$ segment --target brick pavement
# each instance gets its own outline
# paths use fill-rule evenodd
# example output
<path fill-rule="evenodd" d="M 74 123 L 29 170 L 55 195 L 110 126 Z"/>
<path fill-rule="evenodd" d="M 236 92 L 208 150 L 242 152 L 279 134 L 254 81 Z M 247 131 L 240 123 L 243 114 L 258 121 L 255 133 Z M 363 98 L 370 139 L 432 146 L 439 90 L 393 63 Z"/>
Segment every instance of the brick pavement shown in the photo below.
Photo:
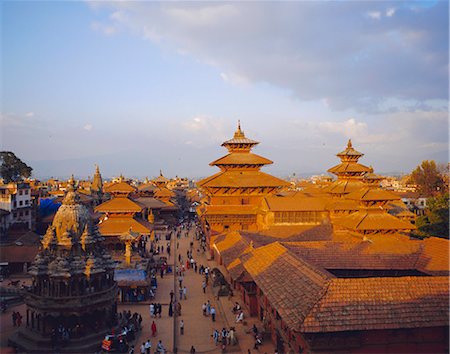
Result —
<path fill-rule="evenodd" d="M 203 277 L 190 269 L 185 272 L 183 283 L 187 288 L 187 300 L 181 300 L 182 309 L 180 317 L 168 317 L 168 306 L 170 299 L 170 292 L 173 288 L 178 300 L 178 283 L 174 289 L 175 273 L 165 275 L 163 279 L 158 276 L 158 286 L 154 301 L 162 304 L 162 318 L 152 319 L 149 312 L 149 303 L 141 304 L 118 304 L 118 311 L 128 310 L 140 313 L 143 318 L 143 330 L 137 333 L 137 337 L 133 344 L 135 344 L 135 353 L 139 353 L 140 344 L 148 339 L 151 339 L 153 353 L 159 340 L 161 340 L 168 353 L 173 353 L 175 348 L 180 353 L 189 353 L 192 345 L 196 348 L 196 353 L 222 353 L 220 346 L 215 346 L 211 335 L 214 329 L 220 330 L 224 327 L 228 328 L 233 325 L 236 329 L 236 336 L 238 340 L 238 346 L 227 346 L 226 353 L 248 353 L 249 348 L 251 353 L 274 353 L 274 346 L 266 339 L 263 344 L 258 350 L 253 350 L 254 339 L 250 333 L 253 322 L 260 326 L 256 318 L 246 317 L 246 325 L 234 323 L 235 317 L 231 310 L 235 301 L 239 301 L 236 294 L 232 299 L 222 297 L 217 301 L 210 283 L 206 290 L 206 294 L 203 294 L 202 285 Z M 192 229 L 187 238 L 184 231 L 180 239 L 171 240 L 172 252 L 177 241 L 179 242 L 179 249 L 172 253 L 168 261 L 175 272 L 174 259 L 177 259 L 179 252 L 183 257 L 186 262 L 186 252 L 189 247 L 190 242 L 194 240 L 194 258 L 198 264 L 208 265 L 212 269 L 217 266 L 213 260 L 208 260 L 205 254 L 195 252 L 199 243 L 195 239 L 195 233 Z M 7 343 L 7 339 L 16 329 L 11 324 L 11 308 L 7 313 L 0 316 L 0 344 L 3 348 Z M 212 322 L 211 317 L 203 316 L 201 307 L 208 299 L 217 311 L 216 322 Z M 184 335 L 179 335 L 179 319 L 184 319 L 185 328 Z M 157 333 L 155 337 L 151 336 L 151 325 L 153 319 L 157 326 Z M 14 309 L 25 313 L 25 305 L 19 305 Z M 164 240 L 159 242 L 166 247 L 166 241 Z"/>
<path fill-rule="evenodd" d="M 226 353 L 248 353 L 249 348 L 251 353 L 274 353 L 275 349 L 273 345 L 269 340 L 265 340 L 258 350 L 253 350 L 254 342 L 253 334 L 250 333 L 254 322 L 260 327 L 257 318 L 246 318 L 246 325 L 235 323 L 235 316 L 232 312 L 234 301 L 238 301 L 236 295 L 230 299 L 226 297 L 215 298 L 210 281 L 205 294 L 203 294 L 202 283 L 203 277 L 196 273 L 191 269 L 186 271 L 183 283 L 187 286 L 187 300 L 182 300 L 182 316 L 185 326 L 184 335 L 180 335 L 178 324 L 180 319 L 177 319 L 177 325 L 176 340 L 178 352 L 183 353 L 189 352 L 191 345 L 195 345 L 196 353 L 222 353 L 221 348 L 215 346 L 211 335 L 214 329 L 220 330 L 224 327 L 228 329 L 232 326 L 236 328 L 236 336 L 238 340 L 238 345 L 232 346 L 227 346 Z M 187 238 L 182 235 L 178 252 L 186 259 L 186 252 L 189 247 L 189 243 L 193 240 L 194 244 L 193 258 L 200 265 L 209 266 L 211 270 L 217 266 L 213 260 L 208 260 L 206 254 L 196 252 L 199 243 L 195 239 L 195 231 L 191 230 Z M 216 322 L 212 322 L 210 318 L 203 316 L 201 306 L 206 300 L 210 300 L 211 304 L 215 306 L 217 311 Z"/>
<path fill-rule="evenodd" d="M 136 312 L 140 313 L 143 319 L 142 324 L 143 330 L 137 333 L 135 343 L 135 353 L 139 353 L 139 349 L 142 343 L 148 339 L 151 340 L 153 353 L 159 340 L 161 340 L 168 353 L 173 351 L 174 318 L 168 316 L 168 311 L 170 299 L 170 291 L 174 289 L 174 274 L 167 273 L 162 280 L 158 272 L 157 277 L 158 285 L 153 302 L 162 304 L 162 313 L 161 318 L 151 318 L 149 308 L 150 302 L 139 304 L 119 304 L 118 311 L 129 310 L 133 313 Z M 155 321 L 157 328 L 157 332 L 155 337 L 152 337 L 151 332 L 151 327 L 152 321 Z M 162 244 L 166 250 L 167 242 L 162 234 L 162 240 L 158 242 L 161 246 Z M 172 268 L 174 256 L 172 251 L 170 258 L 168 257 L 168 264 L 172 266 Z M 173 251 L 173 240 L 171 240 L 171 248 Z M 165 252 L 164 256 L 169 256 Z"/>

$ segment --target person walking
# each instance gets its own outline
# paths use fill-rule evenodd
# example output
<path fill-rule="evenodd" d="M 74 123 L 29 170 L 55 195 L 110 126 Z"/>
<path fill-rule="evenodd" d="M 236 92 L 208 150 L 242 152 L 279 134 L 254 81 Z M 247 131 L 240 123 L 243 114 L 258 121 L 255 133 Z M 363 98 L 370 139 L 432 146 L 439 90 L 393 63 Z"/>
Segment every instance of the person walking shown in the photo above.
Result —
<path fill-rule="evenodd" d="M 162 307 L 161 303 L 158 303 L 157 305 L 159 318 L 161 318 L 162 311 Z"/>
<path fill-rule="evenodd" d="M 182 290 L 182 293 L 185 301 L 187 298 L 187 289 L 185 285 Z"/>
<path fill-rule="evenodd" d="M 181 286 L 179 289 L 179 300 L 182 300 L 183 296 L 183 289 Z"/>
<path fill-rule="evenodd" d="M 211 305 L 209 300 L 208 299 L 206 306 L 206 315 L 209 316 L 211 312 Z"/>
<path fill-rule="evenodd" d="M 195 354 L 196 350 L 194 346 L 192 345 L 190 350 L 190 354 Z"/>
<path fill-rule="evenodd" d="M 146 354 L 145 343 L 144 341 L 140 347 L 140 353 L 142 354 Z"/>
<path fill-rule="evenodd" d="M 214 329 L 214 331 L 212 335 L 215 345 L 216 347 L 219 339 L 219 331 L 216 329 Z"/>
<path fill-rule="evenodd" d="M 184 321 L 182 320 L 181 319 L 179 324 L 180 330 L 180 334 L 183 335 L 184 335 Z"/>
<path fill-rule="evenodd" d="M 151 329 L 152 333 L 153 338 L 156 334 L 157 330 L 157 329 L 155 321 L 152 321 Z"/>
<path fill-rule="evenodd" d="M 173 305 L 172 301 L 169 305 L 169 309 L 168 311 L 169 317 L 172 317 L 173 315 Z"/>
<path fill-rule="evenodd" d="M 145 352 L 146 354 L 150 354 L 151 352 L 151 343 L 150 339 L 147 339 L 146 343 L 145 341 Z"/>
<path fill-rule="evenodd" d="M 156 304 L 152 303 L 149 305 L 150 315 L 153 318 L 155 315 L 155 305 Z"/>
<path fill-rule="evenodd" d="M 210 314 L 211 312 L 212 321 L 215 322 L 216 311 L 214 307 L 211 307 Z"/>
<path fill-rule="evenodd" d="M 205 302 L 202 306 L 203 317 L 204 316 L 208 315 L 206 314 L 207 308 L 207 306 Z"/>
<path fill-rule="evenodd" d="M 202 282 L 203 293 L 205 294 L 206 292 L 206 282 L 204 279 Z"/>
<path fill-rule="evenodd" d="M 143 319 L 141 315 L 139 313 L 138 318 L 138 322 L 139 330 L 143 329 L 142 328 L 142 323 Z"/>
<path fill-rule="evenodd" d="M 12 316 L 12 320 L 14 328 L 16 325 L 17 327 L 17 313 L 14 311 L 11 316 Z"/>
<path fill-rule="evenodd" d="M 165 349 L 163 345 L 161 340 L 160 339 L 157 345 L 156 352 L 159 353 L 165 353 Z"/>

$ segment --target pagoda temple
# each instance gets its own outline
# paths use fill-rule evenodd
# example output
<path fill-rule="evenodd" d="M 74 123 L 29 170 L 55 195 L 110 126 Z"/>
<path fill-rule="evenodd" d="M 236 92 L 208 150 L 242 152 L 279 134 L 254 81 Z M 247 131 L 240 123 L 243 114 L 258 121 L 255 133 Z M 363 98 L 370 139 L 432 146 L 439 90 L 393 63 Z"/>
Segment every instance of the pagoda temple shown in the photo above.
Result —
<path fill-rule="evenodd" d="M 349 139 L 346 149 L 335 155 L 341 159 L 341 163 L 329 169 L 328 172 L 335 174 L 337 176 L 337 180 L 332 185 L 327 188 L 327 192 L 335 196 L 339 197 L 364 187 L 363 177 L 367 174 L 373 172 L 373 169 L 358 163 L 358 161 L 364 154 L 359 152 L 353 148 L 351 140 Z"/>
<path fill-rule="evenodd" d="M 99 231 L 106 239 L 105 245 L 111 250 L 123 251 L 124 247 L 120 239 L 120 235 L 129 230 L 133 230 L 141 235 L 150 236 L 153 229 L 152 224 L 148 220 L 147 207 L 139 202 L 130 197 L 137 189 L 126 182 L 122 179 L 105 187 L 104 191 L 113 197 L 111 199 L 96 207 L 94 211 L 104 214 L 100 217 L 99 226 Z"/>
<path fill-rule="evenodd" d="M 52 224 L 48 229 L 41 242 L 41 247 L 29 271 L 32 276 L 32 287 L 25 295 L 26 311 L 26 326 L 18 331 L 9 341 L 22 352 L 31 353 L 49 353 L 56 350 L 61 353 L 76 352 L 93 352 L 98 349 L 99 342 L 106 332 L 116 325 L 117 295 L 117 285 L 114 279 L 114 270 L 115 264 L 101 243 L 103 239 L 91 218 L 87 208 L 81 204 L 73 176 L 69 181 L 66 194 L 60 207 L 55 216 Z M 66 332 L 67 338 L 61 338 Z"/>
<path fill-rule="evenodd" d="M 228 150 L 228 154 L 210 163 L 211 166 L 217 166 L 221 171 L 198 182 L 198 185 L 206 195 L 206 205 L 200 211 L 212 231 L 221 232 L 229 230 L 254 230 L 258 229 L 257 215 L 259 206 L 265 196 L 272 194 L 289 185 L 289 183 L 285 181 L 260 171 L 262 167 L 273 162 L 250 151 L 260 142 L 247 138 L 238 122 L 238 127 L 232 139 L 226 141 L 221 145 Z"/>
<path fill-rule="evenodd" d="M 408 233 L 416 228 L 413 224 L 389 214 L 385 208 L 387 203 L 400 199 L 397 195 L 387 191 L 377 188 L 366 187 L 345 195 L 345 199 L 359 201 L 360 205 L 360 210 L 355 213 L 333 220 L 335 231 L 344 230 L 355 232 L 363 236 L 387 234 L 394 234 L 400 232 L 404 232 Z"/>

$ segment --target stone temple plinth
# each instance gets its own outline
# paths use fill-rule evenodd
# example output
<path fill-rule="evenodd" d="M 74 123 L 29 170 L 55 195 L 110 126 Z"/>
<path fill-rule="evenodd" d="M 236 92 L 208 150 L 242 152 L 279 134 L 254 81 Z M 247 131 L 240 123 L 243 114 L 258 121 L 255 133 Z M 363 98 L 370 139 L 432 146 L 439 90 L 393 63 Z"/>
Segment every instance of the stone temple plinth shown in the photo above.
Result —
<path fill-rule="evenodd" d="M 50 353 L 56 351 L 60 353 L 83 353 L 94 352 L 100 348 L 102 337 L 117 325 L 117 284 L 114 280 L 114 261 L 101 244 L 102 238 L 93 222 L 88 209 L 80 203 L 75 182 L 71 177 L 68 186 L 66 196 L 41 242 L 41 248 L 35 259 L 29 272 L 32 276 L 33 281 L 31 289 L 24 297 L 27 308 L 25 321 L 26 325 L 10 339 L 10 343 L 18 348 L 19 352 L 36 353 Z"/>

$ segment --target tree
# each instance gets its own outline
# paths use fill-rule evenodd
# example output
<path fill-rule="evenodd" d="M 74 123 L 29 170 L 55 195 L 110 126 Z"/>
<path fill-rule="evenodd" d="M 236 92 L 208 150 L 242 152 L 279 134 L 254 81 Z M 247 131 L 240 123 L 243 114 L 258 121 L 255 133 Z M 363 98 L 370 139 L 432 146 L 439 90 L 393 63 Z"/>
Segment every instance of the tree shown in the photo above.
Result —
<path fill-rule="evenodd" d="M 0 154 L 0 160 L 1 164 L 0 169 L 0 175 L 3 179 L 5 183 L 21 181 L 24 178 L 30 177 L 32 172 L 32 168 L 19 159 L 13 152 L 6 151 L 2 151 Z"/>
<path fill-rule="evenodd" d="M 446 189 L 447 189 L 442 175 L 439 171 L 435 161 L 424 160 L 416 169 L 411 172 L 410 181 L 417 186 L 417 189 L 420 194 L 427 197 L 445 193 Z"/>
<path fill-rule="evenodd" d="M 418 218 L 416 224 L 418 231 L 418 235 L 427 237 L 430 236 L 434 236 L 449 239 L 449 195 L 450 194 L 446 193 L 439 196 L 433 198 L 429 198 L 427 202 L 427 207 L 425 210 L 425 215 Z"/>

